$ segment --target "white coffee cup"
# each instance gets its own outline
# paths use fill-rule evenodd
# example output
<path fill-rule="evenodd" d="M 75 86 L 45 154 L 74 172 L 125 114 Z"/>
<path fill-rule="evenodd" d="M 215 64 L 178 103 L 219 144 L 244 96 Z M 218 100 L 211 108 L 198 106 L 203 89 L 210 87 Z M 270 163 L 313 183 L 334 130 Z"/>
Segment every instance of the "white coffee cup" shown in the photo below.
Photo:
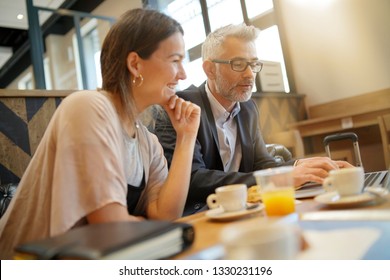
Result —
<path fill-rule="evenodd" d="M 224 212 L 231 212 L 238 211 L 242 210 L 246 208 L 247 194 L 247 188 L 246 184 L 233 184 L 229 185 L 223 186 L 216 188 L 215 193 L 211 194 L 207 197 L 207 204 L 210 209 L 213 209 L 219 207 L 223 208 Z"/>
<path fill-rule="evenodd" d="M 300 230 L 297 223 L 283 223 L 275 222 L 271 220 L 267 221 L 260 221 L 238 227 L 236 225 L 225 228 L 221 233 L 221 237 L 225 252 L 224 259 L 235 260 L 282 260 L 295 259 L 300 251 L 302 242 Z"/>
<path fill-rule="evenodd" d="M 364 185 L 364 169 L 361 167 L 353 167 L 349 168 L 346 168 L 334 170 L 331 170 L 328 177 L 323 181 L 323 186 L 326 191 L 335 191 L 341 196 L 346 196 L 359 194 L 362 192 Z"/>

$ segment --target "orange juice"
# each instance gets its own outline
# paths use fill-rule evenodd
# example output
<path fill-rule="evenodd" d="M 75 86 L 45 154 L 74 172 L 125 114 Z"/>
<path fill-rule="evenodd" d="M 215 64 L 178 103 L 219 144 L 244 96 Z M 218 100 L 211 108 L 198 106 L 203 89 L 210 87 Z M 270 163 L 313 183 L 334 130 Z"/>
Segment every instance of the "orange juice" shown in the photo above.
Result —
<path fill-rule="evenodd" d="M 271 216 L 275 216 L 286 215 L 295 212 L 295 204 L 294 189 L 291 187 L 280 187 L 278 188 L 269 190 L 262 192 L 261 196 L 264 204 L 267 215 Z"/>

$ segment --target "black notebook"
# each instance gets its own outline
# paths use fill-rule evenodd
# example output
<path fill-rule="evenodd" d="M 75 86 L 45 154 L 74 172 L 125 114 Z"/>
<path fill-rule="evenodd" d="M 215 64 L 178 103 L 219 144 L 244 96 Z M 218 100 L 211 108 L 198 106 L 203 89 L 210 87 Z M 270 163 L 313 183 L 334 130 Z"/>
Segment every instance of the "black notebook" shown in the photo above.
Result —
<path fill-rule="evenodd" d="M 184 223 L 179 223 L 164 221 L 150 221 L 130 222 L 120 222 L 100 224 L 93 224 L 87 225 L 73 229 L 61 235 L 41 240 L 26 243 L 19 245 L 15 248 L 15 259 L 121 259 L 165 259 L 181 252 L 187 248 L 193 243 L 194 237 L 194 230 L 191 225 Z"/>

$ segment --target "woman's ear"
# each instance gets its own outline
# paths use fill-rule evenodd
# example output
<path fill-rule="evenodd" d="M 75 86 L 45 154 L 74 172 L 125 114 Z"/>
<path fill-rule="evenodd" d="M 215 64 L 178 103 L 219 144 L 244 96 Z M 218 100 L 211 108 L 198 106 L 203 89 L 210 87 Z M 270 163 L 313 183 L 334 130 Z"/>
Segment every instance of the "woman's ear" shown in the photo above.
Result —
<path fill-rule="evenodd" d="M 130 72 L 133 76 L 138 77 L 139 75 L 139 60 L 140 58 L 136 52 L 130 52 L 127 57 L 126 64 L 127 62 L 127 67 Z"/>
<path fill-rule="evenodd" d="M 216 76 L 216 70 L 215 63 L 214 63 L 209 60 L 205 60 L 203 63 L 203 69 L 209 80 L 214 80 Z"/>

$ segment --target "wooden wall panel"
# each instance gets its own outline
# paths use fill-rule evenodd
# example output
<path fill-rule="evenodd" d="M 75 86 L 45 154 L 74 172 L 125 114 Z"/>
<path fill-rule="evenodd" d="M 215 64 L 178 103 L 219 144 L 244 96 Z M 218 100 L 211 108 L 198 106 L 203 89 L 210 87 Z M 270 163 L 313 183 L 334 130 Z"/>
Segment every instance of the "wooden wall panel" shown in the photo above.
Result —
<path fill-rule="evenodd" d="M 2 90 L 0 92 L 0 183 L 18 183 L 39 143 L 54 112 L 63 98 L 71 92 L 71 91 L 13 90 Z"/>

